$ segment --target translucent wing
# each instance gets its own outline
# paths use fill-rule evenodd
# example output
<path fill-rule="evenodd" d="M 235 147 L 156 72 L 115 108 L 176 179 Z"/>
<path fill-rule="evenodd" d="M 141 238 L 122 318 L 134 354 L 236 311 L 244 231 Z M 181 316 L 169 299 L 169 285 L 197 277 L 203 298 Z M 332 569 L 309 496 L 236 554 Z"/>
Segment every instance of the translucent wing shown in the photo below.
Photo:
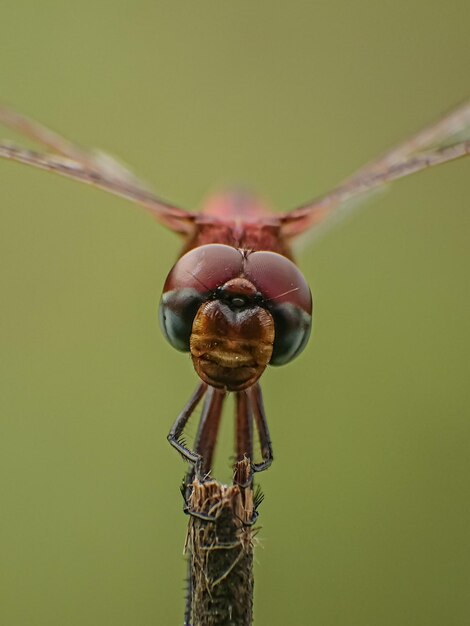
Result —
<path fill-rule="evenodd" d="M 430 167 L 456 159 L 470 154 L 470 101 L 458 108 L 377 159 L 362 168 L 329 193 L 289 212 L 281 215 L 282 231 L 285 237 L 292 237 L 300 234 L 312 227 L 329 223 L 339 219 L 373 192 L 380 189 L 387 183 Z"/>
<path fill-rule="evenodd" d="M 70 142 L 53 131 L 5 107 L 0 107 L 0 122 L 48 148 L 51 152 L 45 153 L 23 148 L 7 141 L 0 142 L 0 157 L 12 160 L 61 175 L 99 188 L 132 201 L 144 207 L 160 222 L 173 231 L 186 235 L 192 233 L 195 214 L 185 211 L 162 200 L 150 192 L 145 184 L 140 181 L 123 165 L 107 154 L 97 151 L 87 151 Z"/>

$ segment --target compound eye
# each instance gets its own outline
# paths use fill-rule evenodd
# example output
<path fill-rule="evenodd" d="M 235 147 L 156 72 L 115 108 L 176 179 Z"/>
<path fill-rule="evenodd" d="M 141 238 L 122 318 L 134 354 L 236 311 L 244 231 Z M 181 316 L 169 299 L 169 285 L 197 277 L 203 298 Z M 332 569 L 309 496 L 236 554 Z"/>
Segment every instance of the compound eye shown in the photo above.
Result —
<path fill-rule="evenodd" d="M 282 365 L 289 362 L 302 352 L 307 343 L 311 332 L 312 318 L 302 309 L 290 303 L 283 303 L 285 304 L 276 305 L 270 309 L 274 321 L 275 333 L 275 337 L 273 345 L 273 351 L 270 363 L 272 365 Z"/>
<path fill-rule="evenodd" d="M 274 320 L 275 328 L 275 336 L 270 364 L 275 365 L 281 365 L 293 360 L 304 348 L 310 335 L 312 320 L 312 298 L 310 290 L 301 272 L 294 263 L 282 255 L 273 252 L 261 251 L 250 254 L 247 258 L 245 264 L 245 275 L 257 288 L 263 297 L 264 305 L 270 312 Z"/>
<path fill-rule="evenodd" d="M 218 244 L 208 244 L 191 250 L 181 257 L 174 266 L 166 279 L 160 304 L 159 315 L 161 328 L 168 341 L 177 349 L 183 351 L 189 351 L 189 346 L 193 322 L 199 308 L 204 301 L 208 300 L 215 291 L 229 280 L 240 275 L 243 265 L 243 258 L 240 252 L 229 246 Z"/>
<path fill-rule="evenodd" d="M 186 288 L 181 288 L 183 289 L 170 291 L 162 294 L 159 309 L 159 319 L 161 328 L 164 335 L 169 342 L 175 349 L 186 352 L 190 350 L 190 338 L 194 319 L 200 306 L 205 300 L 197 290 Z"/>

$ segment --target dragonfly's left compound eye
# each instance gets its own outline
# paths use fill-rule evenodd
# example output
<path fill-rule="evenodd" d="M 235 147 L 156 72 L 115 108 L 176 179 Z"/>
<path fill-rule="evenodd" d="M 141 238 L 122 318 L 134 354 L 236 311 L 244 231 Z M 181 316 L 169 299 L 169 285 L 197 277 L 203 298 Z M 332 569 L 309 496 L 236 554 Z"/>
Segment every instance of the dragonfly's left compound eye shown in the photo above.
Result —
<path fill-rule="evenodd" d="M 181 351 L 189 351 L 193 322 L 199 308 L 219 287 L 240 274 L 243 266 L 243 258 L 241 253 L 232 247 L 220 244 L 207 244 L 191 250 L 181 257 L 170 272 L 165 283 L 161 300 L 159 314 L 161 327 L 165 336 L 173 347 Z"/>
<path fill-rule="evenodd" d="M 275 333 L 272 356 L 270 361 L 270 365 L 282 365 L 294 359 L 305 347 L 310 335 L 312 320 L 312 298 L 310 290 L 301 272 L 294 263 L 282 255 L 268 251 L 259 251 L 251 254 L 247 257 L 245 268 L 245 275 L 256 286 L 263 298 L 265 306 L 270 313 L 274 321 Z"/>

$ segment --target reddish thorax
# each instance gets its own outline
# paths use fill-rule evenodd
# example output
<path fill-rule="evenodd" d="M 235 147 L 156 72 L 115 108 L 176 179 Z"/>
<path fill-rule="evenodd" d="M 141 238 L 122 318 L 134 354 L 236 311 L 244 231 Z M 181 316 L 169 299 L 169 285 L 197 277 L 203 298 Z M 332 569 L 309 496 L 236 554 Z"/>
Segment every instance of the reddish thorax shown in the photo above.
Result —
<path fill-rule="evenodd" d="M 232 191 L 220 193 L 210 197 L 201 213 L 196 216 L 194 223 L 194 232 L 188 239 L 181 254 L 201 245 L 216 243 L 228 245 L 243 250 L 264 250 L 276 252 L 292 259 L 291 250 L 281 232 L 281 220 L 269 210 L 261 200 L 245 191 Z"/>

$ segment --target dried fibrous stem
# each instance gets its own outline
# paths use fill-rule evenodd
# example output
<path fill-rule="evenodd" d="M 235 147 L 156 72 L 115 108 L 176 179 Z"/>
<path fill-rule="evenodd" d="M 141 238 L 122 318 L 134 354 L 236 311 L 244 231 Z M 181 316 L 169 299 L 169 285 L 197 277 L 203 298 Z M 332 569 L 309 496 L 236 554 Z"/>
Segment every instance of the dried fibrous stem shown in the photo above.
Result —
<path fill-rule="evenodd" d="M 246 459 L 237 463 L 234 484 L 229 486 L 223 485 L 215 480 L 200 482 L 196 479 L 193 483 L 192 492 L 188 503 L 192 514 L 189 523 L 186 547 L 190 564 L 191 626 L 251 626 L 253 617 L 253 554 L 254 534 L 253 525 L 255 510 L 253 490 L 250 481 L 250 464 Z"/>

